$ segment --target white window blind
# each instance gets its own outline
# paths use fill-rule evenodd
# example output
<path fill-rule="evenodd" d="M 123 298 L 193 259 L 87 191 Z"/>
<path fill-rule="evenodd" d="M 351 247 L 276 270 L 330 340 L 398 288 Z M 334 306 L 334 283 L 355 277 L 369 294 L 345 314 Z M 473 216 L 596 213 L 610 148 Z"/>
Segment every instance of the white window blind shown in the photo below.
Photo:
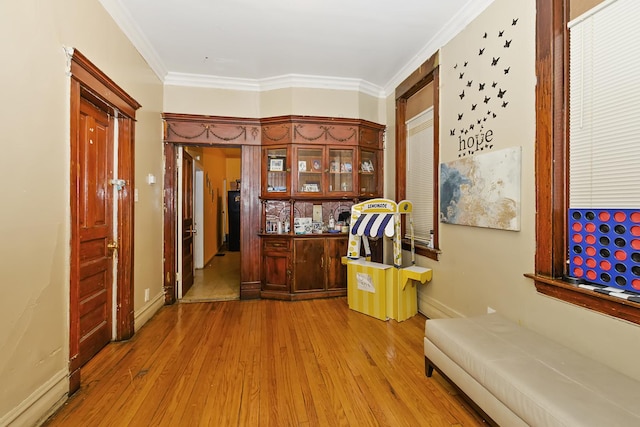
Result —
<path fill-rule="evenodd" d="M 640 24 L 640 2 L 636 0 L 608 0 L 570 23 L 570 112 L 569 117 L 570 139 L 569 145 L 570 173 L 569 208 L 640 208 Z"/>
<path fill-rule="evenodd" d="M 413 203 L 413 212 L 414 238 L 425 243 L 429 241 L 429 233 L 433 228 L 434 192 L 433 173 L 434 167 L 433 163 L 434 137 L 433 106 L 406 122 L 407 137 L 406 162 L 407 166 L 406 175 L 406 199 Z M 410 232 L 407 227 L 406 232 Z"/>

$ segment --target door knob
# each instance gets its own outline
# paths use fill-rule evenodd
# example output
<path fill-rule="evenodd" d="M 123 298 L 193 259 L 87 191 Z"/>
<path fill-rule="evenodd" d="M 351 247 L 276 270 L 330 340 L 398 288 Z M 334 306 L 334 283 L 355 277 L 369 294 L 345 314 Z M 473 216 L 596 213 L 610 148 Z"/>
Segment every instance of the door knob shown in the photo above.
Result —
<path fill-rule="evenodd" d="M 118 243 L 116 242 L 111 242 L 107 244 L 107 248 L 113 250 L 118 249 Z"/>

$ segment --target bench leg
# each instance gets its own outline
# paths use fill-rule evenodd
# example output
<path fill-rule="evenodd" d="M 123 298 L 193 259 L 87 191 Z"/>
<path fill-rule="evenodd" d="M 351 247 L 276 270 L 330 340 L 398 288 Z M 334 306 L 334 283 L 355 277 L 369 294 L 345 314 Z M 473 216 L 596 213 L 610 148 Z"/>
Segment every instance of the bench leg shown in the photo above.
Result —
<path fill-rule="evenodd" d="M 425 372 L 427 377 L 431 377 L 433 373 L 434 368 L 429 359 L 425 356 Z"/>

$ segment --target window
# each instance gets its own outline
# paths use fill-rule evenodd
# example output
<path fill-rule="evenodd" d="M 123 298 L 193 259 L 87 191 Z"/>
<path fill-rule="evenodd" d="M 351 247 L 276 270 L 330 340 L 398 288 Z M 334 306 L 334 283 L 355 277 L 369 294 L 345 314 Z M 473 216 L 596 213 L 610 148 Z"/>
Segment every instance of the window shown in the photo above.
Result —
<path fill-rule="evenodd" d="M 640 46 L 637 41 L 640 34 L 636 25 L 640 17 L 640 4 L 635 0 L 617 0 L 594 8 L 569 23 L 570 54 L 569 59 L 569 144 L 570 148 L 569 165 L 569 208 L 640 208 L 640 146 L 637 135 L 637 127 L 640 116 L 640 87 L 637 83 L 640 78 Z"/>
<path fill-rule="evenodd" d="M 537 0 L 537 26 L 536 37 L 537 59 L 536 72 L 538 80 L 536 99 L 537 105 L 536 129 L 536 202 L 537 208 L 536 231 L 536 259 L 535 274 L 527 275 L 535 280 L 536 287 L 539 292 L 577 305 L 640 324 L 640 304 L 574 286 L 565 279 L 568 259 L 568 213 L 570 192 L 578 193 L 578 177 L 570 174 L 569 161 L 568 125 L 569 95 L 568 87 L 569 77 L 569 39 L 568 34 L 569 0 Z M 576 169 L 581 167 L 575 162 L 579 159 L 576 151 L 572 167 Z M 614 82 L 609 73 L 609 83 Z M 627 34 L 624 38 L 635 39 Z M 638 193 L 637 186 L 633 193 Z"/>
<path fill-rule="evenodd" d="M 439 155 L 438 132 L 438 111 L 439 81 L 437 63 L 437 55 L 434 55 L 402 83 L 396 89 L 396 197 L 398 201 L 405 199 L 412 201 L 413 205 L 414 234 L 416 238 L 415 253 L 437 260 L 438 250 L 438 169 Z M 413 103 L 417 98 L 426 96 L 429 98 L 429 108 L 422 108 L 415 111 L 420 102 Z M 432 229 L 434 249 L 427 246 Z M 403 249 L 410 249 L 408 240 L 403 238 Z M 403 221 L 403 236 L 408 234 L 407 224 Z"/>
<path fill-rule="evenodd" d="M 433 191 L 433 158 L 434 150 L 433 107 L 430 107 L 416 116 L 406 121 L 405 125 L 407 130 L 406 141 L 406 199 L 413 202 L 413 212 L 412 216 L 414 236 L 416 241 L 426 245 L 430 240 L 430 233 L 433 229 L 433 217 L 432 213 L 434 208 Z M 410 238 L 409 233 L 405 230 L 404 238 Z"/>

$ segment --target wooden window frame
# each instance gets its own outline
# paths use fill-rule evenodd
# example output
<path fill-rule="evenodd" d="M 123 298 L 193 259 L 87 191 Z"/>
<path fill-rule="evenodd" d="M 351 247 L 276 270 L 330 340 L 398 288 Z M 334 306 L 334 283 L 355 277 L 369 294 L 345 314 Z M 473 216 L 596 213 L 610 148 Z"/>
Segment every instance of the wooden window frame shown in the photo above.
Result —
<path fill-rule="evenodd" d="M 537 0 L 536 47 L 536 74 L 537 78 L 536 99 L 536 191 L 536 240 L 535 273 L 524 275 L 534 280 L 537 292 L 573 304 L 634 323 L 640 324 L 640 304 L 577 287 L 564 280 L 566 267 L 567 253 L 568 161 L 568 54 L 569 50 L 567 25 L 569 14 L 569 0 Z"/>
<path fill-rule="evenodd" d="M 415 253 L 437 261 L 440 252 L 438 249 L 439 223 L 438 207 L 439 193 L 439 81 L 438 55 L 436 53 L 426 61 L 396 88 L 396 147 L 395 171 L 396 197 L 398 201 L 406 199 L 406 153 L 407 149 L 406 126 L 406 109 L 408 99 L 429 84 L 433 83 L 433 102 L 434 139 L 433 200 L 434 204 L 433 211 L 434 249 L 418 242 L 415 243 Z M 402 239 L 402 249 L 411 250 L 409 239 Z M 402 230 L 402 235 L 405 235 L 406 225 L 403 217 Z"/>

